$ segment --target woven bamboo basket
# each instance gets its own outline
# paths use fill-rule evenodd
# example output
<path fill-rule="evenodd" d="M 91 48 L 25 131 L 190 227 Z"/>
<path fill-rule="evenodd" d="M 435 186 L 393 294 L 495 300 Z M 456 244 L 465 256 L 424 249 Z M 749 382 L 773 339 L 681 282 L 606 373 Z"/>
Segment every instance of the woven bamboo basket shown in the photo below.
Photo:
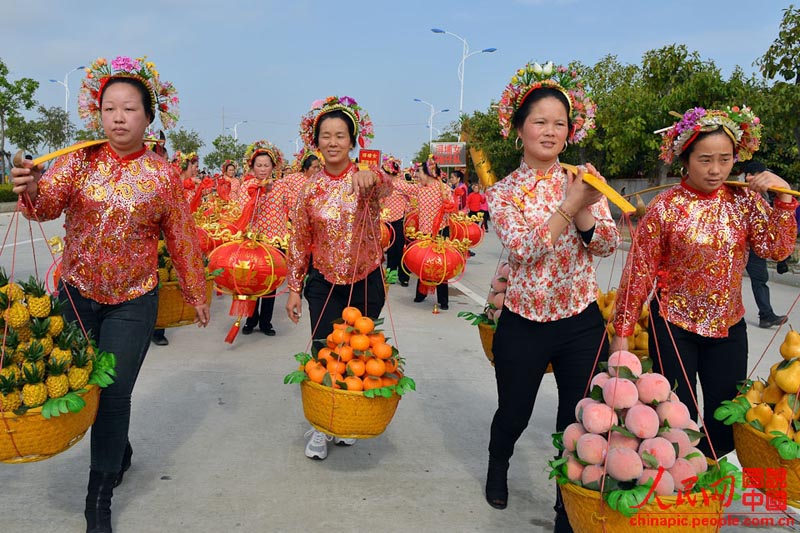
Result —
<path fill-rule="evenodd" d="M 747 468 L 761 468 L 786 469 L 786 484 L 785 491 L 787 495 L 787 503 L 796 507 L 800 507 L 800 460 L 786 460 L 780 457 L 779 452 L 768 442 L 775 436 L 764 434 L 748 424 L 736 423 L 732 426 L 736 452 L 741 466 Z"/>
<path fill-rule="evenodd" d="M 708 505 L 704 505 L 702 497 L 698 497 L 694 506 L 685 501 L 676 506 L 678 496 L 659 497 L 661 504 L 670 506 L 664 511 L 653 500 L 641 508 L 637 514 L 630 518 L 612 509 L 604 502 L 601 508 L 600 492 L 587 489 L 571 483 L 560 485 L 563 500 L 571 526 L 576 533 L 641 533 L 645 531 L 652 533 L 715 532 L 719 531 L 718 525 L 694 525 L 693 520 L 705 520 L 719 523 L 722 516 L 722 505 L 720 501 L 709 501 Z M 666 525 L 667 520 L 673 520 L 671 527 Z M 679 526 L 685 518 L 687 525 Z"/>
<path fill-rule="evenodd" d="M 480 322 L 478 327 L 481 343 L 485 354 L 490 363 L 494 366 L 494 357 L 492 352 L 493 338 L 495 329 L 486 323 Z M 553 369 L 551 364 L 547 365 L 546 373 L 552 373 Z"/>
<path fill-rule="evenodd" d="M 41 407 L 28 410 L 24 415 L 19 416 L 13 413 L 5 412 L 0 415 L 0 462 L 9 463 L 24 463 L 45 460 L 68 449 L 79 441 L 94 422 L 98 409 L 100 388 L 95 385 L 87 385 L 88 391 L 82 396 L 86 403 L 82 410 L 76 413 L 68 413 L 46 419 L 41 415 Z"/>
<path fill-rule="evenodd" d="M 158 310 L 155 328 L 159 329 L 164 328 L 184 326 L 193 323 L 196 315 L 194 307 L 185 303 L 179 285 L 177 281 L 162 282 L 159 287 L 159 301 Z M 209 279 L 206 282 L 206 301 L 210 303 L 213 291 L 213 280 Z"/>
<path fill-rule="evenodd" d="M 305 417 L 315 429 L 340 438 L 350 438 L 363 439 L 375 437 L 381 434 L 389 424 L 400 400 L 400 395 L 394 394 L 388 398 L 381 397 L 369 398 L 359 391 L 350 391 L 335 389 L 306 380 L 301 383 L 301 392 Z"/>

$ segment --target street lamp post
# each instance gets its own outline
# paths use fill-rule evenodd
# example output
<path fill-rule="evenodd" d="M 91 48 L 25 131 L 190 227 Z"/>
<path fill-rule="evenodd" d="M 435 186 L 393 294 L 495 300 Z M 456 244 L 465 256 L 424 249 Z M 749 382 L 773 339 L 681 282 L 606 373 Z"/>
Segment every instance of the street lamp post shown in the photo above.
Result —
<path fill-rule="evenodd" d="M 65 90 L 65 104 L 64 109 L 66 114 L 68 111 L 69 94 L 68 79 L 69 75 L 74 72 L 86 68 L 83 66 L 79 66 L 69 71 L 65 74 L 63 82 L 55 79 L 49 79 L 50 82 L 57 83 L 63 86 Z"/>
<path fill-rule="evenodd" d="M 492 53 L 496 51 L 496 48 L 487 48 L 472 52 L 469 51 L 469 46 L 466 40 L 460 36 L 451 32 L 437 28 L 430 29 L 433 33 L 450 35 L 456 38 L 462 42 L 462 57 L 458 69 L 458 77 L 460 84 L 459 118 L 460 121 L 463 113 L 464 76 L 465 64 L 466 59 L 474 55 L 482 53 Z"/>
<path fill-rule="evenodd" d="M 247 120 L 243 120 L 245 121 L 240 121 L 235 123 L 233 127 L 228 129 L 232 129 L 234 133 L 234 140 L 237 141 L 238 139 L 238 126 L 244 124 L 248 122 Z"/>
<path fill-rule="evenodd" d="M 430 113 L 428 122 L 429 134 L 429 149 L 431 149 L 433 129 L 433 120 L 435 115 L 442 113 L 449 112 L 449 109 L 444 109 L 436 112 L 434 106 L 430 103 L 424 100 L 417 98 L 412 99 L 416 102 L 423 103 L 430 107 Z"/>

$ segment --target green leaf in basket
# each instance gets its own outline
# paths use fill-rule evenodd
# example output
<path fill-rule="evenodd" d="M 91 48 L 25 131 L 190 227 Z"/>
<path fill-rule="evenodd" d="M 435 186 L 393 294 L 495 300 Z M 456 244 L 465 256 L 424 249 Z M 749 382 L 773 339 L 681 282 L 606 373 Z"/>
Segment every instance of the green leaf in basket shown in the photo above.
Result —
<path fill-rule="evenodd" d="M 563 432 L 552 433 L 552 444 L 557 450 L 562 451 L 565 449 L 563 442 Z"/>
<path fill-rule="evenodd" d="M 300 383 L 308 378 L 305 372 L 301 370 L 297 370 L 288 374 L 284 377 L 284 384 L 293 384 Z"/>
<path fill-rule="evenodd" d="M 46 419 L 50 419 L 52 415 L 51 416 L 51 411 L 53 404 L 54 400 L 53 399 L 49 399 L 42 405 L 41 409 L 41 413 L 42 417 Z"/>
<path fill-rule="evenodd" d="M 407 376 L 403 376 L 399 381 L 396 387 L 396 391 L 400 396 L 404 395 L 407 391 L 416 391 L 416 385 L 414 380 Z"/>
<path fill-rule="evenodd" d="M 603 394 L 602 389 L 603 388 L 598 385 L 594 385 L 591 390 L 589 396 L 593 400 L 602 402 L 603 400 Z"/>
<path fill-rule="evenodd" d="M 368 389 L 370 390 L 365 390 L 363 393 L 365 397 L 370 398 L 375 398 L 377 390 L 378 389 Z"/>
<path fill-rule="evenodd" d="M 71 411 L 69 407 L 69 402 L 65 399 L 63 397 L 57 399 L 61 401 L 56 401 L 55 408 L 57 408 L 59 414 L 65 414 Z"/>
<path fill-rule="evenodd" d="M 74 392 L 72 392 L 65 396 L 66 402 L 67 407 L 70 412 L 75 413 L 81 411 L 86 404 L 85 400 L 79 395 Z"/>
<path fill-rule="evenodd" d="M 738 422 L 744 422 L 747 409 L 737 402 L 729 400 L 724 400 L 719 407 L 715 410 L 714 415 L 715 419 L 722 422 L 727 425 L 731 425 Z M 747 402 L 746 397 L 745 400 Z"/>
<path fill-rule="evenodd" d="M 374 320 L 374 325 L 376 328 L 384 324 L 384 318 L 379 318 Z"/>
<path fill-rule="evenodd" d="M 629 367 L 625 366 L 619 366 L 615 368 L 617 375 L 617 377 L 627 379 L 635 382 L 638 378 L 630 369 Z"/>
<path fill-rule="evenodd" d="M 682 430 L 688 435 L 690 441 L 701 439 L 705 437 L 705 433 L 698 431 L 686 428 Z"/>
<path fill-rule="evenodd" d="M 296 354 L 295 353 L 294 357 L 299 364 L 304 365 L 312 358 L 311 354 L 304 352 L 300 352 Z"/>
<path fill-rule="evenodd" d="M 763 425 L 759 420 L 755 419 L 749 422 L 749 424 L 753 427 L 759 431 L 764 432 L 764 428 L 765 429 Z"/>
<path fill-rule="evenodd" d="M 648 373 L 652 370 L 653 366 L 653 361 L 650 357 L 646 357 L 642 359 L 641 358 L 642 368 L 642 373 Z"/>
<path fill-rule="evenodd" d="M 386 387 L 382 387 L 378 389 L 378 393 L 382 396 L 386 398 L 390 398 L 394 393 L 394 387 L 392 386 L 388 386 Z"/>
<path fill-rule="evenodd" d="M 611 430 L 619 433 L 624 436 L 629 437 L 636 438 L 636 435 L 623 426 L 615 425 L 616 426 L 612 426 Z"/>
<path fill-rule="evenodd" d="M 324 386 L 331 387 L 333 386 L 332 378 L 330 372 L 326 372 L 323 377 L 323 381 L 322 383 Z"/>
<path fill-rule="evenodd" d="M 772 434 L 777 436 L 770 440 L 770 444 L 775 447 L 781 457 L 785 460 L 791 460 L 797 458 L 798 452 L 798 446 L 790 439 L 786 435 L 776 431 L 772 432 Z"/>
<path fill-rule="evenodd" d="M 641 454 L 642 461 L 647 468 L 657 469 L 659 465 L 658 459 L 653 455 L 643 450 Z"/>

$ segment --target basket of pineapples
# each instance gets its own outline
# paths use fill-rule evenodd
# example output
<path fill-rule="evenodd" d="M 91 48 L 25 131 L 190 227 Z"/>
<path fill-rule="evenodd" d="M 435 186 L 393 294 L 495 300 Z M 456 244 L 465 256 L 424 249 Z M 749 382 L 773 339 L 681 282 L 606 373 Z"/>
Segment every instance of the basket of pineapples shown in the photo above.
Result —
<path fill-rule="evenodd" d="M 32 462 L 46 459 L 67 449 L 80 440 L 96 417 L 100 389 L 113 382 L 115 360 L 112 354 L 97 352 L 75 322 L 65 323 L 59 301 L 47 294 L 42 283 L 32 277 L 25 283 L 9 283 L 5 271 L 0 267 L 0 309 L 2 313 L 2 349 L 0 353 L 0 461 L 8 463 Z"/>
<path fill-rule="evenodd" d="M 361 316 L 361 312 L 353 306 L 343 309 L 342 320 L 334 324 L 334 330 L 325 340 L 326 346 L 311 353 L 300 353 L 295 356 L 301 367 L 285 377 L 284 383 L 300 383 L 304 414 L 309 422 L 315 429 L 336 437 L 365 439 L 380 436 L 391 421 L 401 398 L 408 390 L 415 390 L 415 382 L 409 377 L 404 375 L 403 360 L 395 347 L 388 344 L 383 332 L 374 328 L 383 322 Z"/>
<path fill-rule="evenodd" d="M 155 328 L 161 328 L 176 327 L 193 324 L 196 314 L 194 307 L 185 302 L 178 282 L 177 273 L 173 267 L 172 260 L 166 248 L 165 242 L 161 240 L 158 245 L 159 302 Z M 206 301 L 210 302 L 213 291 L 213 276 L 209 275 L 206 268 L 207 277 L 206 286 Z"/>

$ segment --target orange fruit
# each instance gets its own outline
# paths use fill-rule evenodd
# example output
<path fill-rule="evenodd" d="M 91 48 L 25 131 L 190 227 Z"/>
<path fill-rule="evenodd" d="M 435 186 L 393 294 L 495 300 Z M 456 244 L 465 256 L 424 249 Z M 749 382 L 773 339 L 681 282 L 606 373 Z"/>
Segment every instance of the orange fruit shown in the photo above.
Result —
<path fill-rule="evenodd" d="M 383 381 L 380 377 L 372 376 L 366 376 L 363 381 L 363 390 L 368 390 L 383 387 Z"/>
<path fill-rule="evenodd" d="M 371 318 L 362 316 L 355 321 L 353 325 L 360 333 L 366 335 L 370 333 L 374 330 L 375 326 L 373 321 Z"/>
<path fill-rule="evenodd" d="M 365 372 L 365 364 L 362 360 L 358 359 L 353 359 L 345 365 L 349 375 L 350 374 L 354 376 L 359 377 L 363 376 Z"/>
<path fill-rule="evenodd" d="M 345 377 L 341 374 L 336 372 L 334 372 L 330 374 L 331 378 L 332 387 L 338 389 L 342 388 L 341 387 L 341 386 L 337 384 L 337 380 L 343 382 Z"/>
<path fill-rule="evenodd" d="M 362 381 L 359 377 L 353 376 L 348 376 L 344 378 L 344 382 L 346 385 L 348 391 L 361 391 L 365 388 Z"/>
<path fill-rule="evenodd" d="M 384 333 L 382 331 L 380 332 L 376 332 L 369 335 L 371 346 L 373 346 L 376 344 L 381 343 L 386 341 Z"/>
<path fill-rule="evenodd" d="M 336 347 L 338 343 L 335 342 L 333 336 L 333 332 L 326 337 L 327 347 L 331 348 L 335 348 Z"/>
<path fill-rule="evenodd" d="M 350 326 L 345 322 L 340 322 L 342 323 L 334 323 L 333 326 L 334 330 L 339 330 L 337 329 L 345 330 Z"/>
<path fill-rule="evenodd" d="M 340 360 L 346 363 L 353 359 L 354 355 L 354 352 L 352 347 L 348 345 L 342 345 L 337 348 L 336 352 L 338 355 Z"/>
<path fill-rule="evenodd" d="M 355 350 L 364 351 L 370 349 L 370 342 L 369 338 L 365 335 L 361 334 L 356 334 L 351 336 L 350 341 L 350 346 Z"/>
<path fill-rule="evenodd" d="M 393 351 L 392 347 L 388 344 L 384 342 L 376 344 L 374 344 L 371 348 L 372 353 L 377 357 L 384 360 L 391 358 Z"/>
<path fill-rule="evenodd" d="M 320 349 L 319 350 L 317 354 L 317 359 L 320 360 L 326 358 L 328 358 L 332 353 L 332 349 L 328 347 L 324 347 Z"/>
<path fill-rule="evenodd" d="M 340 346 L 340 345 L 348 343 L 352 334 L 348 332 L 343 329 L 334 329 L 334 330 L 329 337 L 332 339 L 336 346 Z"/>
<path fill-rule="evenodd" d="M 384 361 L 386 366 L 386 373 L 395 373 L 398 367 L 398 360 L 395 358 L 389 358 Z"/>
<path fill-rule="evenodd" d="M 321 364 L 327 368 L 332 368 L 334 363 L 336 362 L 332 354 L 329 349 L 327 352 L 318 354 L 318 360 Z"/>
<path fill-rule="evenodd" d="M 332 360 L 328 365 L 329 371 L 338 373 L 339 374 L 344 374 L 346 371 L 346 363 L 342 361 L 338 361 Z"/>
<path fill-rule="evenodd" d="M 376 358 L 370 358 L 366 363 L 365 370 L 368 375 L 378 377 L 382 376 L 385 372 L 386 366 L 383 360 Z"/>
<path fill-rule="evenodd" d="M 384 387 L 397 384 L 398 380 L 396 378 L 389 376 L 384 376 L 380 379 L 382 379 L 382 386 L 385 386 Z"/>
<path fill-rule="evenodd" d="M 362 313 L 359 309 L 355 307 L 349 306 L 344 309 L 342 313 L 342 317 L 347 324 L 352 325 L 360 318 L 362 317 Z"/>
<path fill-rule="evenodd" d="M 311 372 L 311 371 L 318 367 L 320 368 L 324 368 L 319 362 L 313 359 L 310 359 L 305 365 L 303 369 L 309 376 Z"/>
<path fill-rule="evenodd" d="M 310 380 L 318 384 L 322 384 L 324 377 L 327 373 L 326 369 L 320 365 L 320 366 L 312 369 L 308 374 Z"/>

